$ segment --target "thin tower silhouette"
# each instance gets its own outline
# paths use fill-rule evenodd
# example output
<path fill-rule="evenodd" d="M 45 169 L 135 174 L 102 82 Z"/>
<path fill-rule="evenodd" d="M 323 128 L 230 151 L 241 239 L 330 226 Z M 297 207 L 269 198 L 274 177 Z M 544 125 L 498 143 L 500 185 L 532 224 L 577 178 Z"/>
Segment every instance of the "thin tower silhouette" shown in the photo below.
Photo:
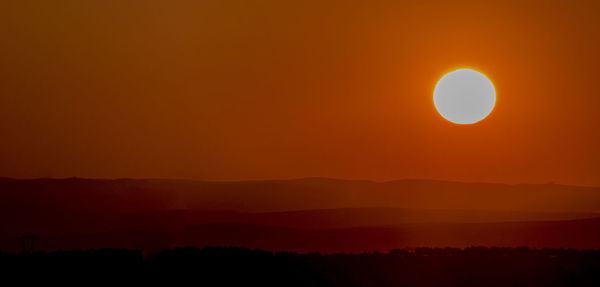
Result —
<path fill-rule="evenodd" d="M 23 233 L 19 238 L 22 244 L 22 253 L 34 253 L 35 251 L 35 245 L 36 235 L 34 234 L 27 236 L 26 237 Z M 27 241 L 29 241 L 29 246 L 27 245 Z"/>

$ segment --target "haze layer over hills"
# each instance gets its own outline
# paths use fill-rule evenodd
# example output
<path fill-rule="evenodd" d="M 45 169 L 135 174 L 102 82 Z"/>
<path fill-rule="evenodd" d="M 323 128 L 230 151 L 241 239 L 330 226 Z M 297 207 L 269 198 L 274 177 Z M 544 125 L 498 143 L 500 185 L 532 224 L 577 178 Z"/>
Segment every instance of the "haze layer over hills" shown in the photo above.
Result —
<path fill-rule="evenodd" d="M 314 178 L 291 180 L 234 182 L 211 182 L 176 180 L 145 180 L 43 179 L 23 180 L 0 178 L 0 250 L 13 250 L 19 247 L 17 239 L 20 234 L 38 234 L 38 248 L 55 249 L 113 247 L 141 248 L 152 251 L 178 246 L 234 245 L 275 250 L 342 252 L 378 250 L 418 246 L 461 247 L 476 245 L 594 248 L 600 248 L 600 221 L 593 218 L 600 217 L 600 188 L 548 184 L 544 185 L 513 185 L 415 180 L 403 180 L 388 182 L 354 181 Z"/>

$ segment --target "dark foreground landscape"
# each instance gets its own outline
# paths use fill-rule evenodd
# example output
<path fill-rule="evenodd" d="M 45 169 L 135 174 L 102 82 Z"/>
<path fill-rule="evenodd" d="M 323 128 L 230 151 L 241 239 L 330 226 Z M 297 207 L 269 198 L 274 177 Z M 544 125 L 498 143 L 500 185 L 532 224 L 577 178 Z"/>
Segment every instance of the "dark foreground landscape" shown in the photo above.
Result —
<path fill-rule="evenodd" d="M 418 248 L 410 250 L 393 250 L 388 253 L 334 254 L 305 253 L 272 252 L 233 247 L 209 247 L 202 249 L 188 247 L 167 250 L 144 258 L 140 250 L 112 249 L 42 252 L 31 254 L 0 253 L 0 268 L 3 278 L 18 276 L 22 282 L 37 280 L 64 282 L 95 283 L 100 281 L 145 283 L 150 282 L 167 282 L 172 285 L 193 283 L 202 286 L 487 286 L 600 286 L 600 250 L 505 248 L 474 247 L 465 249 L 445 248 Z M 85 282 L 76 279 L 85 277 Z"/>
<path fill-rule="evenodd" d="M 514 185 L 413 180 L 385 182 L 356 181 L 316 178 L 289 180 L 234 182 L 210 182 L 175 180 L 143 180 L 47 179 L 24 180 L 0 178 L 0 253 L 0 274 L 3 278 L 17 277 L 17 282 L 40 281 L 45 285 L 71 281 L 80 286 L 103 281 L 113 286 L 116 282 L 126 282 L 133 286 L 161 282 L 165 285 L 236 286 L 492 286 L 600 286 L 600 188 L 568 186 L 552 184 L 530 185 Z"/>

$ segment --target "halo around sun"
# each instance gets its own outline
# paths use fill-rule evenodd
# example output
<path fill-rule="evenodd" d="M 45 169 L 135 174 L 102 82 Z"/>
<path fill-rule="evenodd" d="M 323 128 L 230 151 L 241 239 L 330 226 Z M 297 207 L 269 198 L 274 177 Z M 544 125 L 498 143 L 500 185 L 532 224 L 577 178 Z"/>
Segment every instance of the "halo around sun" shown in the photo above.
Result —
<path fill-rule="evenodd" d="M 443 76 L 436 85 L 433 96 L 435 106 L 440 115 L 449 121 L 458 124 L 473 124 L 483 119 L 489 115 L 494 107 L 496 99 L 495 89 L 491 81 L 483 74 L 477 71 L 470 69 L 460 69 L 451 72 Z"/>

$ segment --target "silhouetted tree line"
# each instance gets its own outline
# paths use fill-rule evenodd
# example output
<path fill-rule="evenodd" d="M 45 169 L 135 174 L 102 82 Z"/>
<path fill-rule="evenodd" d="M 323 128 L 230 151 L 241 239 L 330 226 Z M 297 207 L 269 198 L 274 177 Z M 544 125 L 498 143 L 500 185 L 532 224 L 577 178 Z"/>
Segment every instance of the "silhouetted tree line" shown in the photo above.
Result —
<path fill-rule="evenodd" d="M 202 249 L 188 247 L 169 250 L 144 257 L 141 251 L 112 249 L 77 251 L 38 252 L 33 254 L 18 254 L 0 253 L 0 265 L 3 278 L 16 277 L 22 282 L 36 280 L 47 282 L 73 282 L 85 285 L 98 282 L 147 284 L 156 283 L 165 283 L 169 285 L 224 286 L 475 286 L 479 287 L 508 286 L 600 286 L 600 250 L 546 249 L 478 247 L 464 249 L 446 248 L 419 248 L 412 250 L 394 250 L 388 253 L 341 254 L 322 255 L 318 253 L 304 254 L 285 252 L 272 252 L 233 247 L 210 247 Z"/>

